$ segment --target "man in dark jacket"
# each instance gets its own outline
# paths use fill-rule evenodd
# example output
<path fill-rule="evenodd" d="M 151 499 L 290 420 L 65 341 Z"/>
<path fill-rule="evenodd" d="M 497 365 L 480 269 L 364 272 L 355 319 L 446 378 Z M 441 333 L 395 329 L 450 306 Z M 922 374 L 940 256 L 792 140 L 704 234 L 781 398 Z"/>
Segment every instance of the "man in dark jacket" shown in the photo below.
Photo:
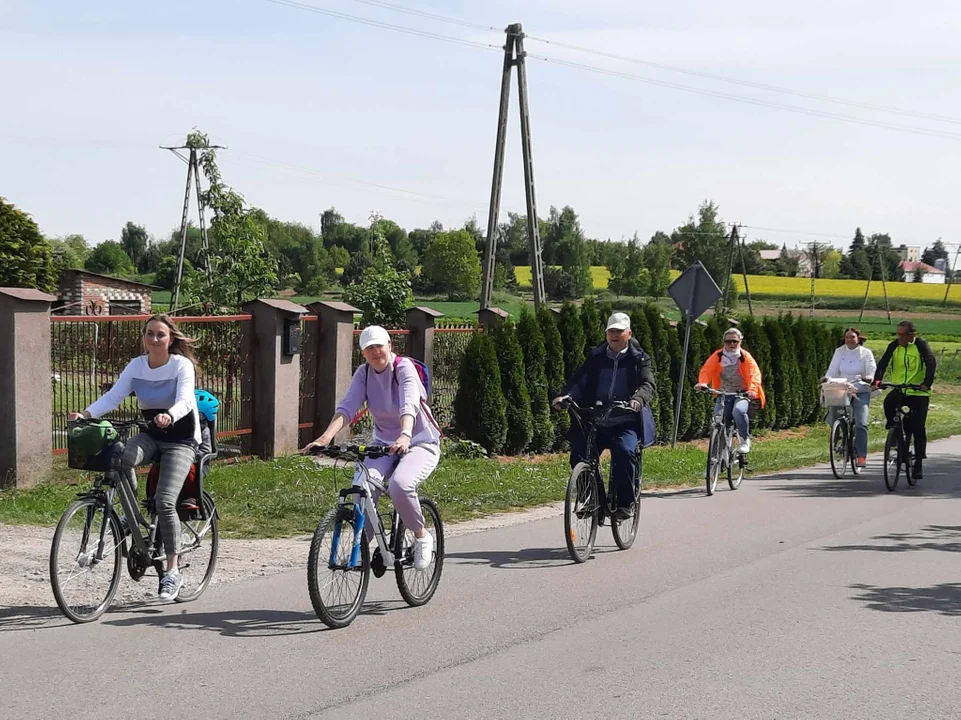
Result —
<path fill-rule="evenodd" d="M 602 449 L 610 449 L 612 457 L 612 483 L 615 489 L 618 503 L 617 519 L 628 519 L 633 511 L 638 438 L 641 431 L 640 407 L 650 403 L 655 391 L 655 380 L 650 358 L 632 337 L 629 315 L 615 312 L 607 321 L 606 342 L 597 347 L 574 374 L 563 394 L 554 400 L 554 407 L 560 407 L 566 398 L 571 398 L 581 407 L 593 407 L 617 401 L 629 402 L 633 412 L 611 417 L 610 425 L 597 428 L 595 453 L 599 454 Z M 576 425 L 572 425 L 568 438 L 571 444 L 571 467 L 586 457 L 586 439 Z"/>
<path fill-rule="evenodd" d="M 876 386 L 888 371 L 888 382 L 895 384 L 912 384 L 920 386 L 919 390 L 910 389 L 889 392 L 884 401 L 884 409 L 889 429 L 898 406 L 903 404 L 911 409 L 906 430 L 914 439 L 915 462 L 912 475 L 921 480 L 923 471 L 922 462 L 926 455 L 926 420 L 930 398 L 930 391 L 934 381 L 937 362 L 934 354 L 927 342 L 918 336 L 913 321 L 907 320 L 898 323 L 897 338 L 890 343 L 878 363 L 874 378 Z"/>

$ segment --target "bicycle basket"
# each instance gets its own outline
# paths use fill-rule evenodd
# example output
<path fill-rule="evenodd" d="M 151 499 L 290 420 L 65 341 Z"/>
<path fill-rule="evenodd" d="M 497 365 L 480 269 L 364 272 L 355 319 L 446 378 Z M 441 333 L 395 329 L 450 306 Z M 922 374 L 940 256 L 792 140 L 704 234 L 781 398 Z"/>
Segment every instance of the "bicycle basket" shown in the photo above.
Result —
<path fill-rule="evenodd" d="M 109 421 L 103 421 L 95 424 L 85 424 L 69 428 L 67 433 L 68 467 L 73 469 L 104 472 L 110 468 L 111 462 L 118 433 Z"/>
<path fill-rule="evenodd" d="M 850 385 L 847 381 L 842 382 L 830 381 L 821 385 L 821 402 L 822 406 L 827 408 L 836 407 L 848 407 L 851 403 L 851 396 L 849 390 Z"/>

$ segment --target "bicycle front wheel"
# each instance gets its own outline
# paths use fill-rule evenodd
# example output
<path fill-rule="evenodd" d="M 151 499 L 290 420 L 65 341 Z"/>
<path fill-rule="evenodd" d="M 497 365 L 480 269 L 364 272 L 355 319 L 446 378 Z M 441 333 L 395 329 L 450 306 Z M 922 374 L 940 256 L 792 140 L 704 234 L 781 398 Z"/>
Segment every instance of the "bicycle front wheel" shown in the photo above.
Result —
<path fill-rule="evenodd" d="M 405 526 L 402 519 L 398 518 L 394 550 L 396 580 L 400 594 L 409 605 L 415 607 L 426 604 L 436 592 L 443 569 L 444 557 L 444 536 L 442 520 L 436 504 L 431 499 L 420 497 L 420 504 L 426 531 L 434 538 L 434 555 L 426 569 L 420 571 L 414 567 L 414 549 L 415 537 L 414 532 Z"/>
<path fill-rule="evenodd" d="M 312 605 L 319 618 L 331 628 L 344 628 L 353 621 L 361 608 L 368 588 L 370 571 L 369 547 L 365 536 L 361 536 L 359 562 L 351 568 L 350 563 L 352 555 L 357 520 L 353 506 L 338 506 L 329 512 L 319 523 L 312 540 L 309 556 L 308 575 L 308 589 Z"/>
<path fill-rule="evenodd" d="M 830 462 L 833 474 L 838 479 L 842 479 L 847 472 L 848 452 L 848 444 L 847 423 L 842 419 L 836 419 L 832 426 L 830 436 Z"/>
<path fill-rule="evenodd" d="M 640 501 L 642 489 L 643 471 L 643 453 L 638 447 L 637 454 L 637 483 L 635 489 L 633 508 L 633 515 L 629 518 L 621 520 L 612 517 L 612 532 L 615 543 L 619 549 L 626 550 L 630 548 L 636 538 L 639 525 L 640 513 Z"/>
<path fill-rule="evenodd" d="M 200 597 L 212 579 L 216 566 L 219 547 L 219 520 L 214 502 L 208 493 L 204 491 L 202 499 L 205 519 L 197 518 L 181 522 L 181 550 L 179 564 L 183 577 L 183 585 L 176 599 L 177 602 L 190 602 Z"/>
<path fill-rule="evenodd" d="M 109 606 L 118 588 L 123 567 L 122 554 L 123 534 L 110 506 L 101 498 L 87 497 L 74 502 L 65 512 L 58 524 L 52 541 L 49 566 L 52 589 L 58 606 L 65 616 L 75 623 L 89 622 L 99 618 Z"/>
<path fill-rule="evenodd" d="M 737 451 L 738 447 L 740 443 L 738 434 L 734 432 L 732 442 L 732 448 L 727 465 L 727 478 L 729 486 L 731 490 L 738 490 L 744 475 L 745 465 L 745 457 Z"/>
<path fill-rule="evenodd" d="M 598 493 L 597 483 L 591 466 L 585 462 L 580 462 L 573 468 L 568 482 L 565 501 L 565 538 L 568 550 L 575 563 L 583 563 L 591 555 L 599 521 L 599 511 L 602 500 Z"/>
<path fill-rule="evenodd" d="M 888 433 L 884 448 L 884 463 L 883 467 L 884 481 L 888 491 L 891 492 L 895 490 L 897 486 L 901 467 L 899 433 L 897 428 L 892 428 Z"/>
<path fill-rule="evenodd" d="M 722 434 L 716 428 L 712 430 L 709 442 L 707 459 L 706 474 L 706 489 L 709 496 L 715 493 L 721 470 L 721 455 L 723 451 L 723 439 Z"/>

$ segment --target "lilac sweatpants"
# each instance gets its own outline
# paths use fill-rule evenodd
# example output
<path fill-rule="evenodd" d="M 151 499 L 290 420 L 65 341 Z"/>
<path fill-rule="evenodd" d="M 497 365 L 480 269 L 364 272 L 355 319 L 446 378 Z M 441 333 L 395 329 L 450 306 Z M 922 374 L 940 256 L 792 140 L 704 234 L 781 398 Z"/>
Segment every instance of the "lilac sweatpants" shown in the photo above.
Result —
<path fill-rule="evenodd" d="M 383 484 L 385 479 L 389 478 L 388 493 L 406 527 L 415 532 L 424 528 L 424 522 L 416 489 L 436 468 L 440 459 L 439 447 L 435 445 L 419 445 L 410 448 L 407 454 L 389 456 L 367 460 L 366 464 L 371 478 Z M 355 471 L 354 484 L 359 485 L 361 478 L 360 469 Z M 373 487 L 373 499 L 376 505 L 379 498 L 380 491 Z"/>

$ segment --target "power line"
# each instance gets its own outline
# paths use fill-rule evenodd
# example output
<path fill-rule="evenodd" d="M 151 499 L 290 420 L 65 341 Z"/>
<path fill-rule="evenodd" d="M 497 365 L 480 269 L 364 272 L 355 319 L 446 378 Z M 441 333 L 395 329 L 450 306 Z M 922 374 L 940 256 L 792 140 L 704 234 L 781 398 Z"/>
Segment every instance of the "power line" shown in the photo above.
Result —
<path fill-rule="evenodd" d="M 873 120 L 847 115 L 761 100 L 719 91 L 693 87 L 599 67 L 582 63 L 543 56 L 528 54 L 528 57 L 550 63 L 587 71 L 702 95 L 710 96 L 753 105 L 792 112 L 805 115 L 833 119 L 851 123 L 928 136 L 961 141 L 961 135 L 944 131 Z"/>
<path fill-rule="evenodd" d="M 465 39 L 393 24 L 318 7 L 293 0 L 265 0 L 271 3 L 311 12 L 379 28 L 460 45 L 482 49 L 503 50 L 500 46 Z"/>
<path fill-rule="evenodd" d="M 557 47 L 668 71 L 716 81 L 744 86 L 814 100 L 834 103 L 922 119 L 957 124 L 961 124 L 961 118 L 931 113 L 914 111 L 895 107 L 799 91 L 787 88 L 689 69 L 666 64 L 570 44 L 529 35 L 525 37 L 530 40 L 547 44 Z"/>
<path fill-rule="evenodd" d="M 690 69 L 567 43 L 525 33 L 524 37 L 529 40 L 579 52 L 590 54 L 714 81 L 733 84 L 824 102 L 833 103 L 922 119 L 955 124 L 961 124 L 961 118 L 848 99 L 814 93 L 808 93 L 788 88 Z M 354 2 L 463 27 L 487 31 L 499 31 L 496 27 L 472 22 L 410 8 L 383 0 L 353 0 Z"/>

